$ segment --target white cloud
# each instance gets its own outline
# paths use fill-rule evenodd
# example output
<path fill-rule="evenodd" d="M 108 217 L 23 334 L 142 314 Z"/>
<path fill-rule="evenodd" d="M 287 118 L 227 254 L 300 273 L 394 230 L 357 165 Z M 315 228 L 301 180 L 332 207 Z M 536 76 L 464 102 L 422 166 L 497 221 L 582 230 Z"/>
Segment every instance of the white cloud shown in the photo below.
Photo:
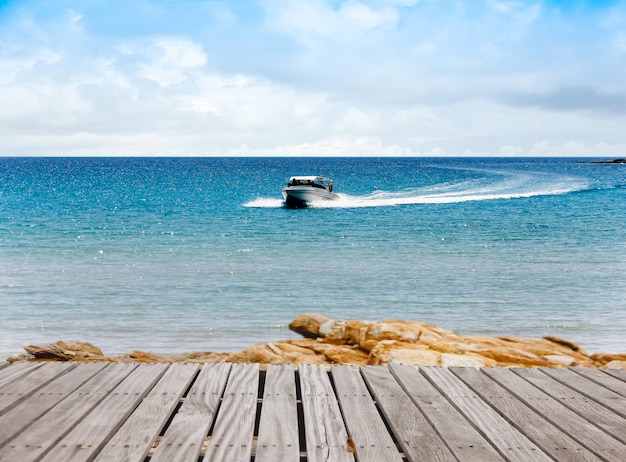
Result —
<path fill-rule="evenodd" d="M 539 17 L 542 10 L 542 6 L 541 2 L 533 3 L 528 3 L 527 1 L 515 0 L 488 0 L 488 2 L 494 11 L 511 16 L 517 20 L 528 23 L 535 21 Z"/>
<path fill-rule="evenodd" d="M 335 42 L 352 41 L 371 31 L 378 29 L 390 29 L 396 27 L 399 17 L 397 11 L 390 6 L 384 4 L 378 8 L 374 8 L 356 0 L 341 1 L 336 8 L 332 3 L 325 0 L 264 0 L 268 16 L 267 21 L 269 26 L 276 31 L 293 36 L 301 42 L 309 46 L 316 46 L 320 39 Z M 390 2 L 392 6 L 399 2 Z"/>
<path fill-rule="evenodd" d="M 146 62 L 139 64 L 139 76 L 147 78 L 156 82 L 163 87 L 179 84 L 187 80 L 193 76 L 192 72 L 202 67 L 207 63 L 207 58 L 201 46 L 188 40 L 179 38 L 160 38 L 153 41 L 146 46 L 144 50 L 137 50 L 135 54 L 143 55 L 148 58 Z"/>

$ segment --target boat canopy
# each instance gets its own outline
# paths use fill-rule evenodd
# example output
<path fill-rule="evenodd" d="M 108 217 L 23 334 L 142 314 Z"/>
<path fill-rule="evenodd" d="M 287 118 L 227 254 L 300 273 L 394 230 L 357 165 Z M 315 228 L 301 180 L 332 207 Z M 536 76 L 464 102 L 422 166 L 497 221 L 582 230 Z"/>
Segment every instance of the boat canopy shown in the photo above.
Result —
<path fill-rule="evenodd" d="M 293 186 L 305 186 L 321 188 L 328 189 L 332 191 L 332 181 L 331 179 L 319 176 L 292 176 L 289 180 L 288 187 Z"/>
<path fill-rule="evenodd" d="M 300 181 L 323 181 L 327 182 L 332 181 L 328 178 L 327 178 L 319 176 L 292 176 L 289 181 L 297 180 Z"/>

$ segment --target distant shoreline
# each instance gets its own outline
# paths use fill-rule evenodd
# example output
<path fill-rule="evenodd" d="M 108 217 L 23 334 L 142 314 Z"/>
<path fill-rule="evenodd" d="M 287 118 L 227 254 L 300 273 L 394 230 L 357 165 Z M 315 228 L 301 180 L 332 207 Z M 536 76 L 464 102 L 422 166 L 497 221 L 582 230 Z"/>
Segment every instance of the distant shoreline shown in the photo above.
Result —
<path fill-rule="evenodd" d="M 606 160 L 597 160 L 591 161 L 591 163 L 598 164 L 626 164 L 626 158 L 618 158 L 620 159 Z"/>

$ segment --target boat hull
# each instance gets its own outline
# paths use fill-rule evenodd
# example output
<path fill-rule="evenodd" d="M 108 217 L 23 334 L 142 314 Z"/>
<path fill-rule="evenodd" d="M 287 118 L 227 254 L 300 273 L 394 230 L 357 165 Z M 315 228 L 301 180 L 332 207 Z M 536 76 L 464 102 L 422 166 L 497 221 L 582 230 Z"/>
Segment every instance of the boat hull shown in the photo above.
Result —
<path fill-rule="evenodd" d="M 338 195 L 324 189 L 318 188 L 293 186 L 283 189 L 282 194 L 288 207 L 305 207 L 311 204 L 322 201 L 334 200 L 338 198 Z"/>

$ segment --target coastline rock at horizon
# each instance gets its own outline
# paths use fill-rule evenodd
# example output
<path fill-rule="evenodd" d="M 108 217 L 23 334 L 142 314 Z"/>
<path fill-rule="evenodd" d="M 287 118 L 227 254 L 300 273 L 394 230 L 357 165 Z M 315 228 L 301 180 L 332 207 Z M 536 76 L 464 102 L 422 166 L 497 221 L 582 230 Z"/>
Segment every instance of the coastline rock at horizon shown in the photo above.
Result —
<path fill-rule="evenodd" d="M 571 367 L 576 366 L 626 369 L 626 354 L 597 353 L 590 356 L 576 344 L 568 340 L 552 336 L 542 338 L 490 337 L 475 335 L 460 335 L 453 331 L 416 321 L 388 320 L 369 322 L 354 320 L 336 320 L 324 314 L 300 314 L 288 326 L 305 338 L 266 343 L 257 343 L 237 353 L 197 352 L 168 356 L 139 351 L 119 356 L 105 356 L 100 349 L 86 342 L 57 342 L 53 344 L 24 347 L 29 356 L 13 357 L 10 361 L 29 360 L 140 362 L 231 362 L 235 363 L 248 362 L 264 364 L 339 364 L 380 365 L 396 362 L 417 366 L 523 367 Z"/>
<path fill-rule="evenodd" d="M 591 162 L 591 163 L 602 164 L 626 164 L 626 158 L 617 158 L 619 159 L 607 160 L 596 160 Z"/>

